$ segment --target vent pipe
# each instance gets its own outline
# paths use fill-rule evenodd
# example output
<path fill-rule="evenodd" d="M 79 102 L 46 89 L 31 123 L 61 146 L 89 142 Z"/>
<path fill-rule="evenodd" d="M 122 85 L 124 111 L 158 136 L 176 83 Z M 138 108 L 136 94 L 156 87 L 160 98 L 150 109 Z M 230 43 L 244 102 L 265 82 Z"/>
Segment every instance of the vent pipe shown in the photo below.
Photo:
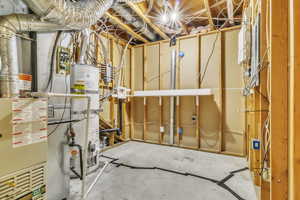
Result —
<path fill-rule="evenodd" d="M 111 8 L 116 12 L 129 23 L 131 24 L 143 34 L 149 39 L 154 42 L 157 38 L 156 34 L 153 33 L 147 25 L 147 24 L 142 21 L 136 17 L 132 15 L 132 14 L 129 9 L 123 6 L 122 4 L 118 3 Z"/>
<path fill-rule="evenodd" d="M 7 98 L 15 97 L 19 95 L 18 82 L 19 69 L 17 51 L 17 34 L 24 32 L 44 32 L 75 29 L 78 30 L 88 28 L 96 22 L 113 4 L 115 0 L 83 0 L 79 2 L 72 2 L 69 0 L 23 0 L 38 16 L 34 15 L 11 15 L 0 17 L 0 61 L 1 65 L 0 74 L 0 97 Z"/>
<path fill-rule="evenodd" d="M 10 15 L 8 16 L 4 16 L 0 18 L 0 57 L 1 61 L 0 80 L 0 91 L 1 97 L 6 98 L 14 97 L 19 95 L 18 85 L 19 79 L 18 77 L 19 73 L 19 67 L 17 51 L 17 34 L 23 32 L 35 31 L 40 32 L 46 32 L 60 30 L 65 30 L 66 28 L 60 25 L 55 24 L 48 22 L 41 22 L 37 16 L 33 15 Z"/>

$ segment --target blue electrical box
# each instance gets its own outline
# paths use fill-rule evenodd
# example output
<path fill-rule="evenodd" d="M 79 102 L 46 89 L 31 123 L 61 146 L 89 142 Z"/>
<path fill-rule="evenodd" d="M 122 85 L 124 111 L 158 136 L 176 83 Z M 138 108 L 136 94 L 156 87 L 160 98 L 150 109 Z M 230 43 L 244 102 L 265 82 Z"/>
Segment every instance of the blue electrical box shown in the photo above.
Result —
<path fill-rule="evenodd" d="M 260 140 L 256 139 L 253 139 L 252 142 L 252 148 L 255 150 L 260 150 Z"/>

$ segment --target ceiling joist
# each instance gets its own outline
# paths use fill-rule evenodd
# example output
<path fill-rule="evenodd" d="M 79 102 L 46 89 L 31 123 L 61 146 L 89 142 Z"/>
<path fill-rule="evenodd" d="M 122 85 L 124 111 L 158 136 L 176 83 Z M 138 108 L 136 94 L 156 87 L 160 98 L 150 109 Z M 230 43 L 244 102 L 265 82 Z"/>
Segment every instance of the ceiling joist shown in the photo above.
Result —
<path fill-rule="evenodd" d="M 129 34 L 136 39 L 137 39 L 145 43 L 149 42 L 149 41 L 139 34 L 134 31 L 131 27 L 124 23 L 117 17 L 114 16 L 107 12 L 106 11 L 105 16 L 106 16 L 110 19 L 112 23 L 119 25 L 119 27 L 125 31 Z"/>
<path fill-rule="evenodd" d="M 205 7 L 207 14 L 209 23 L 213 29 L 215 29 L 215 25 L 214 24 L 212 15 L 211 10 L 209 3 L 209 1 L 208 0 L 204 0 Z"/>
<path fill-rule="evenodd" d="M 142 11 L 137 5 L 131 2 L 129 2 L 127 3 L 130 8 L 135 12 L 136 12 L 137 15 L 146 23 L 157 33 L 164 39 L 169 39 L 169 37 L 154 24 L 151 21 Z"/>

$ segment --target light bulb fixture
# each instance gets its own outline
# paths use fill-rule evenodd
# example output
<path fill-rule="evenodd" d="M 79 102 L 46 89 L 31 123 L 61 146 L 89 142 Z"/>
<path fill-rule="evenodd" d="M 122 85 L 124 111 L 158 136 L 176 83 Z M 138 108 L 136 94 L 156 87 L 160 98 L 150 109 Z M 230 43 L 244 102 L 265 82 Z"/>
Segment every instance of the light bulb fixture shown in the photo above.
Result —
<path fill-rule="evenodd" d="M 173 23 L 176 23 L 179 19 L 179 15 L 175 10 L 170 13 L 170 18 Z"/>
<path fill-rule="evenodd" d="M 158 12 L 155 18 L 156 19 L 156 23 L 167 32 L 171 34 L 177 33 L 175 34 L 177 34 L 181 32 L 182 30 L 182 21 L 184 18 L 184 8 L 183 10 L 180 6 L 180 2 L 181 1 L 177 0 L 174 6 L 169 5 L 171 4 L 164 5 L 166 6 L 159 11 Z"/>
<path fill-rule="evenodd" d="M 167 24 L 169 21 L 169 17 L 167 13 L 163 13 L 160 17 L 160 20 L 162 24 Z"/>

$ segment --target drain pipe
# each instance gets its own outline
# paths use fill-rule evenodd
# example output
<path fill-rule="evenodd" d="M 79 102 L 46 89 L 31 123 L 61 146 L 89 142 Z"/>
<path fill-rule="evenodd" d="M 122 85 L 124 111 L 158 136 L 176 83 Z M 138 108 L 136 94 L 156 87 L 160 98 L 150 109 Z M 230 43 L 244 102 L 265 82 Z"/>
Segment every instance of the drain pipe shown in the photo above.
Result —
<path fill-rule="evenodd" d="M 85 61 L 86 57 L 87 50 L 90 39 L 90 30 L 88 29 L 84 29 L 82 32 L 82 39 L 80 53 L 79 57 L 79 61 L 78 63 L 82 65 L 86 63 Z"/>
<path fill-rule="evenodd" d="M 170 97 L 170 144 L 172 145 L 174 144 L 174 140 L 175 124 L 175 110 L 176 102 L 175 98 L 177 97 Z M 176 65 L 177 53 L 176 49 L 173 49 L 171 55 L 171 89 L 176 89 Z"/>
<path fill-rule="evenodd" d="M 19 67 L 17 51 L 17 34 L 24 32 L 46 32 L 60 30 L 65 30 L 69 29 L 60 25 L 54 24 L 50 22 L 41 22 L 37 16 L 33 15 L 10 15 L 6 16 L 0 17 L 0 57 L 2 66 L 0 73 L 0 97 L 7 98 L 15 97 L 19 95 L 18 82 Z"/>

